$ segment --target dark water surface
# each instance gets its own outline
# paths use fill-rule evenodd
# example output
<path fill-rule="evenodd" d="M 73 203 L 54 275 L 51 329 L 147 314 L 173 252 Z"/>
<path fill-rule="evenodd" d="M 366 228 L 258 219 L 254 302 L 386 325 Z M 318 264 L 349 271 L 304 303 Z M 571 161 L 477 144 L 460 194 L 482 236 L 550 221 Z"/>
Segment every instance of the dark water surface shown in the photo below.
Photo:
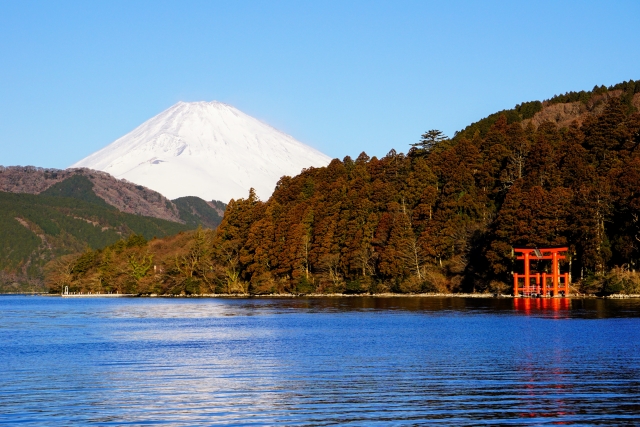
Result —
<path fill-rule="evenodd" d="M 74 299 L 0 296 L 0 424 L 15 425 L 373 425 L 480 425 L 513 424 L 640 425 L 640 300 L 540 300 L 423 298 L 229 299 Z"/>

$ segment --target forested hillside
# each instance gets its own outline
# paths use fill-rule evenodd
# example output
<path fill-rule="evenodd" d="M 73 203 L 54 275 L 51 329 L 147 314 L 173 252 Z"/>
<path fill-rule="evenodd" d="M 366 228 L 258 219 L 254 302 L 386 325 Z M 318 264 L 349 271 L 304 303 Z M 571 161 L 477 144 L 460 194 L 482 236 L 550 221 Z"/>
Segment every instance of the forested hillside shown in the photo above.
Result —
<path fill-rule="evenodd" d="M 624 110 L 628 113 L 640 110 L 640 81 L 631 81 L 620 83 L 608 88 L 604 86 L 595 86 L 592 91 L 569 92 L 561 95 L 557 95 L 548 100 L 526 102 L 517 105 L 513 108 L 495 113 L 477 122 L 470 125 L 455 135 L 454 140 L 462 137 L 471 138 L 478 132 L 483 137 L 500 116 L 505 116 L 508 124 L 519 122 L 525 127 L 530 123 L 537 127 L 542 123 L 550 121 L 555 123 L 559 128 L 568 127 L 573 124 L 580 126 L 586 118 L 601 114 L 610 99 L 615 98 L 619 99 Z"/>
<path fill-rule="evenodd" d="M 42 266 L 53 258 L 68 254 L 80 252 L 88 248 L 101 248 L 133 233 L 139 233 L 150 239 L 155 236 L 162 237 L 191 228 L 182 224 L 158 219 L 122 213 L 98 198 L 99 202 L 81 200 L 77 198 L 48 195 L 0 193 L 0 270 L 30 279 L 42 278 Z M 91 200 L 93 193 L 86 193 L 87 198 Z"/>
<path fill-rule="evenodd" d="M 221 223 L 224 212 L 226 208 L 226 204 L 216 201 L 209 203 L 198 197 L 192 196 L 188 196 L 172 200 L 178 211 L 180 219 L 191 228 L 194 229 L 200 226 L 207 228 L 215 229 Z"/>
<path fill-rule="evenodd" d="M 69 174 L 64 180 L 58 181 L 39 194 L 19 194 L 0 192 L 0 279 L 0 292 L 43 291 L 43 267 L 50 260 L 92 249 L 101 249 L 133 234 L 139 235 L 147 239 L 166 236 L 201 226 L 216 228 L 221 219 L 218 212 L 225 205 L 213 207 L 197 197 L 187 198 L 188 204 L 181 200 L 176 201 L 177 218 L 183 223 L 121 212 L 95 194 L 93 182 L 83 174 Z"/>
<path fill-rule="evenodd" d="M 570 258 L 564 268 L 570 268 L 577 290 L 594 293 L 606 288 L 626 292 L 637 291 L 636 270 L 640 256 L 640 117 L 637 106 L 640 84 L 629 82 L 609 88 L 596 88 L 591 92 L 569 94 L 539 103 L 526 103 L 473 124 L 449 140 L 437 131 L 429 131 L 406 155 L 392 150 L 383 158 L 370 158 L 364 152 L 355 159 L 333 160 L 328 167 L 307 169 L 295 177 L 282 177 L 269 201 L 259 201 L 252 192 L 247 199 L 231 201 L 216 233 L 200 231 L 177 238 L 122 249 L 116 256 L 114 250 L 86 252 L 82 272 L 72 265 L 49 276 L 53 290 L 65 284 L 87 290 L 91 283 L 127 285 L 130 290 L 161 293 L 248 292 L 257 294 L 279 292 L 461 292 L 508 292 L 514 267 L 513 245 L 542 246 L 569 245 Z M 140 259 L 156 266 L 135 277 L 131 273 Z M 560 104 L 565 112 L 554 120 L 540 119 Z M 104 276 L 107 266 L 121 272 L 119 276 Z"/>

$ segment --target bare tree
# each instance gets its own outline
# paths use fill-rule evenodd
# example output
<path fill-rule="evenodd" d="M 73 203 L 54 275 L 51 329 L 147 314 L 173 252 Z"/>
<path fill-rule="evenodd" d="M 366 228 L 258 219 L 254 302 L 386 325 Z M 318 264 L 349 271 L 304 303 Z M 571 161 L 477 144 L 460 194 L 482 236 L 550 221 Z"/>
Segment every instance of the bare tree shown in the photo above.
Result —
<path fill-rule="evenodd" d="M 344 281 L 343 276 L 341 273 L 340 258 L 340 254 L 330 254 L 323 256 L 320 260 L 320 270 L 323 276 L 330 280 L 335 287 L 340 286 Z"/>
<path fill-rule="evenodd" d="M 309 279 L 309 271 L 310 267 L 309 262 L 309 253 L 311 244 L 309 234 L 305 233 L 302 237 L 301 242 L 301 253 L 302 263 L 301 267 L 304 273 L 307 280 Z"/>
<path fill-rule="evenodd" d="M 219 247 L 219 251 L 223 259 L 224 266 L 223 270 L 223 274 L 226 285 L 226 293 L 247 293 L 247 285 L 242 282 L 239 277 L 240 273 L 239 264 L 239 249 L 237 243 L 233 241 L 226 241 Z"/>
<path fill-rule="evenodd" d="M 76 257 L 75 255 L 68 255 L 57 259 L 48 267 L 50 274 L 47 274 L 47 286 L 51 289 L 55 289 L 59 287 L 62 292 L 65 286 L 71 286 L 73 282 L 73 268 L 75 263 Z"/>
<path fill-rule="evenodd" d="M 378 254 L 374 251 L 372 246 L 367 242 L 363 246 L 357 253 L 356 258 L 360 266 L 362 275 L 363 277 L 370 276 L 374 275 L 375 271 L 375 261 L 377 258 Z"/>
<path fill-rule="evenodd" d="M 422 248 L 417 238 L 413 235 L 408 238 L 406 244 L 404 257 L 412 272 L 420 280 L 424 279 L 423 278 L 422 270 L 424 262 L 424 258 L 422 255 Z"/>

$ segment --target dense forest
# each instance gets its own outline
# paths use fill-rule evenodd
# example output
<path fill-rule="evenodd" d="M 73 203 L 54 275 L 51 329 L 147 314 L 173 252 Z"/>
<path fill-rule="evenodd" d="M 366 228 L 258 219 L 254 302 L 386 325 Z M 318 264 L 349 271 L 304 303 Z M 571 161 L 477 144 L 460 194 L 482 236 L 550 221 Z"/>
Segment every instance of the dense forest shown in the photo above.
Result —
<path fill-rule="evenodd" d="M 539 247 L 565 245 L 571 248 L 562 269 L 571 269 L 575 292 L 640 292 L 640 283 L 635 272 L 640 260 L 640 145 L 640 82 L 630 81 L 610 88 L 596 87 L 593 91 L 565 94 L 543 102 L 526 103 L 485 118 L 448 138 L 436 129 L 425 133 L 406 155 L 392 150 L 381 159 L 362 153 L 356 158 L 335 159 L 325 168 L 309 168 L 296 177 L 282 177 L 269 201 L 260 201 L 252 191 L 246 199 L 232 200 L 217 231 L 200 229 L 168 238 L 148 241 L 137 235 L 101 250 L 94 250 L 49 265 L 48 282 L 54 292 L 68 285 L 72 290 L 172 294 L 233 293 L 335 293 L 510 292 L 511 272 L 517 269 L 512 246 Z M 557 110 L 555 120 L 540 119 Z"/>
<path fill-rule="evenodd" d="M 13 292 L 34 290 L 43 291 L 44 267 L 50 260 L 87 250 L 100 249 L 132 234 L 136 234 L 148 239 L 173 235 L 181 231 L 193 230 L 200 226 L 216 227 L 221 219 L 217 211 L 223 212 L 226 205 L 219 202 L 212 207 L 205 201 L 196 197 L 186 197 L 173 201 L 183 223 L 122 212 L 95 194 L 93 182 L 85 176 L 76 174 L 54 184 L 39 194 L 14 193 L 0 192 L 0 279 L 0 292 Z"/>

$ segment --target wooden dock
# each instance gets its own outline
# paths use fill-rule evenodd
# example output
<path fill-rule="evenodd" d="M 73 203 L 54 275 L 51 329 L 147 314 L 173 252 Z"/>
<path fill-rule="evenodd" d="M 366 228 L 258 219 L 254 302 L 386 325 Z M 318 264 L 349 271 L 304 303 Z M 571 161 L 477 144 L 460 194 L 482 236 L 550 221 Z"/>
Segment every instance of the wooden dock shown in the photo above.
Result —
<path fill-rule="evenodd" d="M 108 298 L 127 297 L 131 297 L 137 294 L 125 294 L 93 293 L 87 294 L 89 293 L 77 293 L 75 294 L 61 294 L 60 296 L 64 298 Z"/>

